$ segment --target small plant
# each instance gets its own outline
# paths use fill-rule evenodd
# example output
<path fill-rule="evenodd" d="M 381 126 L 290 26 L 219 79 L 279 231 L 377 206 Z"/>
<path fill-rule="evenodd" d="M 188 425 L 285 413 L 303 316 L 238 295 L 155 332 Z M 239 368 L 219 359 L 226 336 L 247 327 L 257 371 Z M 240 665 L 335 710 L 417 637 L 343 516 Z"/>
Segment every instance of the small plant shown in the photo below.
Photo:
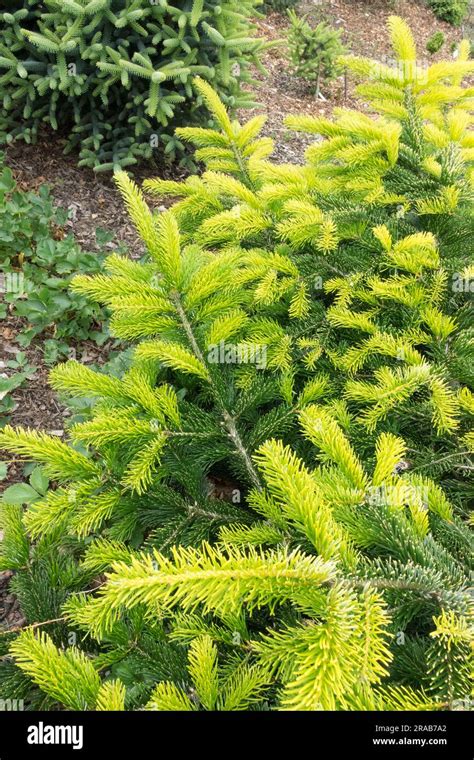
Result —
<path fill-rule="evenodd" d="M 319 97 L 321 83 L 335 78 L 341 72 L 336 59 L 346 51 L 340 40 L 341 32 L 322 22 L 313 28 L 307 21 L 307 16 L 300 17 L 291 9 L 288 13 L 291 24 L 288 40 L 289 44 L 290 58 L 294 73 L 311 84 L 315 97 Z"/>
<path fill-rule="evenodd" d="M 15 402 L 10 394 L 35 375 L 37 368 L 30 365 L 24 352 L 18 352 L 14 359 L 4 362 L 0 362 L 0 427 L 6 414 L 7 415 L 15 409 Z"/>
<path fill-rule="evenodd" d="M 461 24 L 467 16 L 469 8 L 469 0 L 428 0 L 428 4 L 432 9 L 435 15 L 440 19 L 457 26 Z"/>
<path fill-rule="evenodd" d="M 2 502 L 15 505 L 29 505 L 45 496 L 48 490 L 50 482 L 48 477 L 45 475 L 42 467 L 35 466 L 30 463 L 25 466 L 24 471 L 24 475 L 29 482 L 24 482 L 16 483 L 6 488 L 2 495 Z"/>
<path fill-rule="evenodd" d="M 426 46 L 427 51 L 432 55 L 436 54 L 442 47 L 445 42 L 445 37 L 442 31 L 436 31 L 429 39 Z"/>
<path fill-rule="evenodd" d="M 43 185 L 38 193 L 18 191 L 10 168 L 2 165 L 2 158 L 0 154 L 0 319 L 5 319 L 8 314 L 25 319 L 25 325 L 17 339 L 19 346 L 25 349 L 40 333 L 45 335 L 44 347 L 47 363 L 54 363 L 59 356 L 67 356 L 71 343 L 92 338 L 99 346 L 107 340 L 107 334 L 99 328 L 104 312 L 79 295 L 67 290 L 72 276 L 78 272 L 100 273 L 104 257 L 102 253 L 83 252 L 72 235 L 64 231 L 68 215 L 66 211 L 54 207 L 48 188 Z"/>

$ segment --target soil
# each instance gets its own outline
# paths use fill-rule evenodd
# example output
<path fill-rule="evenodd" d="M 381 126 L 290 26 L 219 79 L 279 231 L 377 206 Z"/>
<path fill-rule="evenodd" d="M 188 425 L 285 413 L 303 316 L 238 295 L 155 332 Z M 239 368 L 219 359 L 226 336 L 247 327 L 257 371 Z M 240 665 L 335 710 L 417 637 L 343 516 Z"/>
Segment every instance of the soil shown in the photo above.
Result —
<path fill-rule="evenodd" d="M 13 574 L 11 571 L 0 572 L 0 631 L 21 627 L 25 624 L 25 620 L 20 609 L 18 600 L 13 594 L 9 593 L 9 581 Z M 0 537 L 1 539 L 1 530 Z"/>
<path fill-rule="evenodd" d="M 110 178 L 77 166 L 75 155 L 64 156 L 62 139 L 54 134 L 47 134 L 35 145 L 15 144 L 7 149 L 7 161 L 22 189 L 37 189 L 41 184 L 48 183 L 57 204 L 70 210 L 69 227 L 80 244 L 87 250 L 96 250 L 95 230 L 98 226 L 115 232 L 115 240 L 108 246 L 125 245 L 133 257 L 141 255 L 142 247 L 125 211 L 118 193 Z M 383 60 L 392 56 L 385 23 L 391 12 L 403 16 L 414 31 L 419 51 L 419 58 L 430 62 L 451 55 L 451 46 L 462 38 L 461 30 L 439 21 L 421 0 L 303 0 L 299 8 L 299 13 L 307 13 L 312 24 L 324 20 L 343 30 L 342 39 L 352 53 Z M 301 162 L 311 138 L 289 132 L 284 125 L 284 117 L 291 113 L 330 116 L 335 106 L 365 108 L 355 94 L 356 82 L 350 74 L 322 87 L 323 99 L 315 99 L 303 82 L 292 75 L 287 56 L 287 48 L 284 42 L 267 51 L 263 60 L 269 77 L 256 73 L 253 91 L 260 108 L 238 113 L 243 121 L 256 113 L 265 113 L 268 118 L 263 132 L 275 140 L 274 160 L 278 162 Z M 10 418 L 11 424 L 25 426 L 63 436 L 68 412 L 57 400 L 47 383 L 48 368 L 44 365 L 40 340 L 36 340 L 26 352 L 29 364 L 39 367 L 36 375 L 23 387 L 12 393 L 17 406 Z M 12 627 L 21 623 L 21 612 L 8 589 L 9 573 L 0 573 L 0 626 Z M 271 13 L 257 21 L 258 34 L 270 40 L 285 39 L 289 23 L 286 14 Z M 21 328 L 21 321 L 9 318 L 0 324 L 0 366 L 16 353 L 15 336 Z M 168 167 L 146 164 L 134 172 L 139 184 L 145 177 L 154 176 L 182 178 L 186 172 Z M 439 29 L 445 34 L 446 42 L 441 52 L 431 58 L 426 51 L 426 41 Z M 22 479 L 23 463 L 9 457 L 8 479 L 0 483 L 0 493 L 8 485 Z M 100 350 L 94 345 L 80 346 L 78 358 L 83 361 L 101 361 Z"/>

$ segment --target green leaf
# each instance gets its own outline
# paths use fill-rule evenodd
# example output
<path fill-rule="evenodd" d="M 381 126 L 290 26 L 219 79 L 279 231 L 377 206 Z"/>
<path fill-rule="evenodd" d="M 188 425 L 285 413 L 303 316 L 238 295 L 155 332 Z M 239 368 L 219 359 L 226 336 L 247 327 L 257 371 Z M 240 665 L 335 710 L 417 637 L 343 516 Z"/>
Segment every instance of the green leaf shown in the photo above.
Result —
<path fill-rule="evenodd" d="M 9 167 L 4 167 L 2 172 L 0 175 L 0 199 L 3 193 L 11 192 L 15 186 L 15 182 L 11 171 Z"/>
<path fill-rule="evenodd" d="M 36 491 L 42 495 L 44 495 L 48 489 L 49 485 L 49 480 L 43 471 L 42 467 L 36 467 L 33 471 L 30 476 L 29 481 L 31 485 Z"/>
<path fill-rule="evenodd" d="M 40 498 L 40 494 L 36 490 L 26 483 L 19 483 L 11 486 L 4 491 L 2 498 L 4 502 L 12 504 L 28 504 Z"/>
<path fill-rule="evenodd" d="M 96 242 L 99 247 L 103 247 L 114 239 L 114 233 L 104 228 L 98 227 L 95 232 Z"/>
<path fill-rule="evenodd" d="M 21 386 L 27 376 L 24 372 L 20 373 L 16 373 L 11 376 L 6 378 L 0 377 L 0 398 L 15 389 Z"/>

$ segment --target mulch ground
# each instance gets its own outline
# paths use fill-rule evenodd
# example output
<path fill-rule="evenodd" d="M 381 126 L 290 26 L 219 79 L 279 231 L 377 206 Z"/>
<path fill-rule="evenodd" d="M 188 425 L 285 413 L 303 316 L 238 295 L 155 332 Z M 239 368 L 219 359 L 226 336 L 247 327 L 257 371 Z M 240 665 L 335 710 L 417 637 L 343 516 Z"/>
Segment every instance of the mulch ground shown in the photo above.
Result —
<path fill-rule="evenodd" d="M 9 592 L 9 582 L 13 574 L 10 570 L 5 572 L 0 572 L 0 628 L 8 629 L 19 628 L 25 625 L 25 619 L 21 611 L 18 599 L 14 595 Z"/>
<path fill-rule="evenodd" d="M 15 144 L 7 149 L 7 160 L 21 189 L 37 189 L 41 184 L 48 183 L 57 204 L 70 210 L 71 216 L 68 226 L 84 249 L 95 250 L 95 230 L 98 226 L 115 232 L 115 238 L 111 245 L 125 244 L 133 257 L 142 254 L 142 247 L 124 209 L 119 195 L 110 178 L 76 166 L 75 155 L 64 156 L 62 140 L 55 135 L 47 135 L 35 145 Z M 343 30 L 342 39 L 352 53 L 382 60 L 390 59 L 391 53 L 386 26 L 387 16 L 394 12 L 406 19 L 414 31 L 419 48 L 419 59 L 429 61 L 449 56 L 451 45 L 462 39 L 461 31 L 438 20 L 421 0 L 323 0 L 303 0 L 299 9 L 300 13 L 307 13 L 314 24 L 324 19 Z M 241 112 L 238 116 L 244 120 L 257 113 L 265 113 L 268 118 L 263 132 L 275 140 L 274 160 L 278 162 L 301 162 L 311 138 L 289 132 L 284 125 L 284 117 L 291 113 L 330 116 L 335 106 L 365 108 L 355 95 L 355 80 L 349 75 L 346 84 L 343 77 L 322 88 L 325 100 L 316 100 L 302 81 L 292 75 L 287 56 L 287 49 L 284 43 L 265 53 L 263 62 L 269 76 L 255 73 L 254 97 L 261 104 L 257 110 Z M 13 395 L 17 407 L 11 416 L 11 423 L 62 435 L 68 414 L 47 385 L 48 369 L 42 361 L 41 341 L 36 340 L 27 351 L 28 361 L 39 368 L 37 374 L 26 386 L 15 391 Z M 0 574 L 0 627 L 17 625 L 22 616 L 8 590 L 9 574 Z M 289 19 L 283 14 L 273 13 L 258 20 L 258 34 L 270 40 L 286 38 Z M 15 337 L 20 327 L 19 321 L 9 318 L 0 324 L 0 368 L 18 349 L 15 345 Z M 182 178 L 184 171 L 148 164 L 135 171 L 136 181 L 152 176 Z M 426 50 L 426 41 L 437 30 L 443 31 L 446 42 L 441 52 L 431 59 Z M 8 480 L 0 482 L 0 493 L 7 485 L 22 479 L 23 463 L 14 459 L 10 460 Z M 79 349 L 87 355 L 87 361 L 101 361 L 100 350 L 87 344 Z"/>

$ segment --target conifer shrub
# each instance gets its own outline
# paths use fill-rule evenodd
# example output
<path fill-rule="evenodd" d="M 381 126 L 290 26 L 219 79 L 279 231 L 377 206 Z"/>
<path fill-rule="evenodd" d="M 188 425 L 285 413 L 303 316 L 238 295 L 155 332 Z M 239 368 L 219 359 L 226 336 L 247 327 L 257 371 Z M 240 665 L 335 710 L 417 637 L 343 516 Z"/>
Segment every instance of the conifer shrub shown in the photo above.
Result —
<path fill-rule="evenodd" d="M 341 31 L 333 28 L 325 22 L 320 22 L 316 27 L 312 27 L 308 21 L 307 16 L 299 17 L 294 10 L 289 10 L 288 14 L 291 24 L 288 38 L 290 59 L 295 75 L 310 83 L 316 97 L 319 97 L 321 83 L 335 78 L 342 71 L 337 61 L 344 51 L 341 39 Z"/>
<path fill-rule="evenodd" d="M 210 81 L 229 106 L 238 107 L 249 104 L 249 96 L 241 91 L 241 83 L 249 81 L 249 63 L 258 63 L 258 55 L 266 44 L 253 36 L 252 16 L 255 12 L 256 0 L 223 0 L 219 3 L 207 0 L 179 0 L 173 4 L 165 0 L 53 0 L 45 4 L 26 0 L 8 0 L 2 5 L 0 43 L 0 141 L 22 139 L 28 142 L 34 141 L 42 123 L 66 135 L 66 151 L 78 148 L 81 165 L 100 171 L 118 170 L 159 152 L 173 159 L 183 147 L 173 133 L 175 125 L 201 121 L 206 115 L 199 98 L 195 98 L 191 82 L 197 74 Z"/>
<path fill-rule="evenodd" d="M 290 116 L 287 126 L 323 137 L 308 148 L 304 166 L 271 163 L 272 140 L 261 136 L 262 116 L 241 125 L 231 120 L 215 92 L 201 79 L 195 83 L 220 128 L 185 127 L 177 135 L 195 145 L 206 170 L 182 183 L 149 179 L 146 192 L 179 198 L 169 211 L 153 215 L 138 187 L 122 172 L 116 178 L 132 219 L 146 245 L 149 259 L 141 264 L 118 256 L 108 258 L 108 275 L 76 277 L 74 290 L 109 306 L 113 334 L 137 344 L 129 370 L 119 379 L 69 361 L 52 371 L 52 384 L 63 396 L 96 398 L 92 417 L 71 426 L 69 444 L 34 431 L 6 428 L 0 435 L 0 447 L 40 463 L 56 486 L 22 512 L 20 505 L 2 504 L 2 567 L 15 570 L 12 586 L 29 622 L 50 622 L 2 637 L 1 692 L 39 704 L 77 709 L 220 710 L 273 709 L 296 710 L 469 709 L 469 575 L 473 558 L 467 512 L 472 464 L 472 233 L 473 140 L 468 109 L 471 95 L 461 82 L 474 68 L 465 43 L 457 60 L 417 69 L 413 38 L 403 21 L 393 16 L 389 26 L 398 63 L 395 69 L 350 56 L 343 63 L 365 79 L 359 91 L 375 110 L 373 117 L 341 108 L 332 119 Z M 217 475 L 226 482 L 225 494 L 216 488 Z"/>
<path fill-rule="evenodd" d="M 445 37 L 442 31 L 438 31 L 433 33 L 433 34 L 429 39 L 426 46 L 428 52 L 433 55 L 441 49 L 445 42 Z"/>
<path fill-rule="evenodd" d="M 458 26 L 464 21 L 468 14 L 469 8 L 469 0 L 428 0 L 428 3 L 437 17 L 454 25 Z"/>
<path fill-rule="evenodd" d="M 20 348 L 27 348 L 38 335 L 44 339 L 45 361 L 54 363 L 58 356 L 67 356 L 73 343 L 93 339 L 100 345 L 107 341 L 107 333 L 98 330 L 105 318 L 104 310 L 69 289 L 72 277 L 78 270 L 92 274 L 101 272 L 104 253 L 83 251 L 72 234 L 66 232 L 68 211 L 55 207 L 48 186 L 42 185 L 38 192 L 20 189 L 15 181 L 11 170 L 4 162 L 4 156 L 0 152 L 0 321 L 8 316 L 22 320 L 23 326 L 17 337 Z"/>

